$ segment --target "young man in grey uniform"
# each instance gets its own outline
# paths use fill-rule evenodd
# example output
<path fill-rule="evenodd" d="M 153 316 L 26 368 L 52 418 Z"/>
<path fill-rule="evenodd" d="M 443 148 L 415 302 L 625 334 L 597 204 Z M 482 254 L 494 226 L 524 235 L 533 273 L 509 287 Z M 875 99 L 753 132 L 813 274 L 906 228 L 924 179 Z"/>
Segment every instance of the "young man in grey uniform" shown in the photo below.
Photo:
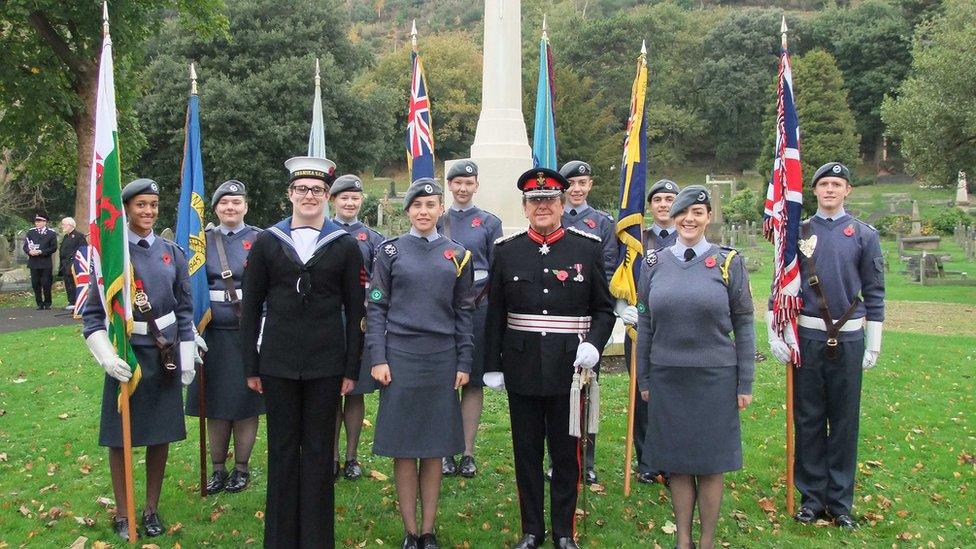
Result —
<path fill-rule="evenodd" d="M 849 168 L 838 162 L 830 162 L 818 169 L 812 180 L 818 207 L 817 214 L 801 224 L 798 257 L 800 264 L 802 309 L 798 324 L 801 364 L 794 369 L 795 483 L 801 494 L 801 508 L 794 518 L 805 525 L 829 515 L 838 527 L 852 529 L 857 527 L 851 511 L 856 470 L 860 399 L 863 371 L 875 367 L 880 350 L 885 307 L 884 263 L 878 231 L 845 212 L 844 201 L 852 190 Z M 771 311 L 767 319 L 771 351 L 783 364 L 790 360 L 790 349 L 773 328 Z"/>

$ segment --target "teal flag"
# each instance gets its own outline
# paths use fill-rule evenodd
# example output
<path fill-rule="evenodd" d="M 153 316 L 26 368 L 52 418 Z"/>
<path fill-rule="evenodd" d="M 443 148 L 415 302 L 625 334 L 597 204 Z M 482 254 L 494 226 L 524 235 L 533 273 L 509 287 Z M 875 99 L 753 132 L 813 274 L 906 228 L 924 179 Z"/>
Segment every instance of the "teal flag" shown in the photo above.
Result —
<path fill-rule="evenodd" d="M 556 142 L 555 133 L 554 113 L 553 60 L 547 34 L 544 29 L 539 48 L 540 55 L 533 141 L 533 166 L 557 170 Z"/>
<path fill-rule="evenodd" d="M 195 93 L 190 96 L 186 117 L 184 155 L 182 167 L 180 200 L 178 205 L 175 237 L 177 245 L 181 247 L 187 257 L 195 322 L 198 332 L 202 333 L 211 317 L 208 283 L 206 269 L 206 248 L 204 214 L 205 208 L 200 126 L 199 121 L 199 98 Z"/>

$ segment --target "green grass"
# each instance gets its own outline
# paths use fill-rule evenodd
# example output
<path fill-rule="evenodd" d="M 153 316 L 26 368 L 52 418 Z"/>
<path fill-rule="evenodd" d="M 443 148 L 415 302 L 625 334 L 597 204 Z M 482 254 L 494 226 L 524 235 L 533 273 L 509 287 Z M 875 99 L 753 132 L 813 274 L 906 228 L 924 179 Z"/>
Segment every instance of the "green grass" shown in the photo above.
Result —
<path fill-rule="evenodd" d="M 976 514 L 976 465 L 964 462 L 964 454 L 976 454 L 974 370 L 976 338 L 888 333 L 879 366 L 865 375 L 862 410 L 860 464 L 855 509 L 864 526 L 852 535 L 827 527 L 800 527 L 784 512 L 784 369 L 771 361 L 758 365 L 754 403 L 743 416 L 745 469 L 727 476 L 718 537 L 730 547 L 834 547 L 840 545 L 867 547 L 974 547 L 976 538 L 972 517 Z M 97 498 L 112 498 L 105 451 L 96 444 L 102 373 L 88 355 L 76 326 L 0 335 L 0 546 L 66 547 L 79 536 L 114 543 L 106 510 Z M 441 541 L 448 547 L 503 547 L 517 539 L 520 529 L 505 395 L 489 393 L 479 440 L 480 475 L 471 481 L 454 478 L 444 481 L 438 524 Z M 262 427 L 252 462 L 255 484 L 242 494 L 220 494 L 202 501 L 197 494 L 197 422 L 187 421 L 188 439 L 172 446 L 161 508 L 163 518 L 178 531 L 154 541 L 159 545 L 242 547 L 250 540 L 261 542 L 267 442 Z M 605 492 L 590 492 L 586 547 L 670 547 L 675 540 L 661 529 L 672 517 L 665 489 L 636 484 L 629 500 L 621 497 L 627 380 L 623 374 L 605 376 L 602 393 L 604 406 L 597 462 Z M 340 545 L 361 547 L 398 544 L 402 535 L 392 480 L 363 479 L 357 482 L 340 481 L 337 487 L 337 538 Z M 359 451 L 366 470 L 391 475 L 391 460 L 370 455 L 371 429 L 367 428 Z M 143 493 L 143 465 L 136 465 L 137 508 Z M 771 497 L 777 510 L 767 517 L 757 501 Z M 367 418 L 375 418 L 375 397 L 369 398 Z M 765 330 L 759 330 L 760 348 L 764 348 Z M 60 508 L 58 518 L 51 518 L 52 507 Z M 135 460 L 140 463 L 145 454 L 137 450 Z M 92 519 L 92 527 L 77 522 Z"/>

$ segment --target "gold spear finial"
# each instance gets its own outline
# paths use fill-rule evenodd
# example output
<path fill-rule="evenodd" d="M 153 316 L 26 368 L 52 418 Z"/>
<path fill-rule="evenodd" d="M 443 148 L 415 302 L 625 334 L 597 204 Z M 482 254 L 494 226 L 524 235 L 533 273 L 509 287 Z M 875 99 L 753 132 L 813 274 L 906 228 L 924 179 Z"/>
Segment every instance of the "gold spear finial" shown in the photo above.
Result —
<path fill-rule="evenodd" d="M 109 21 L 107 4 L 107 0 L 103 2 L 103 37 L 109 35 Z"/>
<path fill-rule="evenodd" d="M 195 70 L 195 65 L 192 61 L 190 64 L 190 70 L 189 70 L 191 82 L 191 95 L 198 95 L 197 82 L 197 74 Z"/>
<path fill-rule="evenodd" d="M 788 29 L 784 15 L 781 21 L 781 45 L 784 50 L 788 49 L 787 48 L 787 33 Z"/>

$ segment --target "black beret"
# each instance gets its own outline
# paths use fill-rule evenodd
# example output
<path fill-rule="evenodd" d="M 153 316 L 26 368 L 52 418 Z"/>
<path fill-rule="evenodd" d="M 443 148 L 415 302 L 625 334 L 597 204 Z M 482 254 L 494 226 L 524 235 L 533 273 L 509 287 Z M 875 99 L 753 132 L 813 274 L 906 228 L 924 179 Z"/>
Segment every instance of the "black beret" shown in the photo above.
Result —
<path fill-rule="evenodd" d="M 698 204 L 705 204 L 711 211 L 710 199 L 710 195 L 708 191 L 704 186 L 698 185 L 690 185 L 680 191 L 672 204 L 669 214 L 672 219 L 691 206 Z"/>
<path fill-rule="evenodd" d="M 849 169 L 843 164 L 839 162 L 829 162 L 820 167 L 815 173 L 812 180 L 812 185 L 816 186 L 818 180 L 824 177 L 837 177 L 843 179 L 849 183 L 851 179 L 851 175 Z"/>
<path fill-rule="evenodd" d="M 222 197 L 227 196 L 242 196 L 246 197 L 246 188 L 244 184 L 237 180 L 228 180 L 221 184 L 213 193 L 211 203 L 211 208 L 215 207 Z"/>
<path fill-rule="evenodd" d="M 406 193 L 404 200 L 404 212 L 408 209 L 413 201 L 417 198 L 431 196 L 439 196 L 443 195 L 443 190 L 433 179 L 424 177 L 416 180 L 411 184 Z"/>
<path fill-rule="evenodd" d="M 662 193 L 678 194 L 680 188 L 674 181 L 666 179 L 661 179 L 652 186 L 647 197 L 647 201 L 650 202 L 652 198 L 655 194 Z"/>
<path fill-rule="evenodd" d="M 456 162 L 452 165 L 445 178 L 449 181 L 454 178 L 460 176 L 473 177 L 477 177 L 478 173 L 478 167 L 476 163 L 469 159 L 465 159 Z"/>
<path fill-rule="evenodd" d="M 330 193 L 333 197 L 340 193 L 349 191 L 356 192 L 363 192 L 363 186 L 361 180 L 356 176 L 352 174 L 346 174 L 336 178 L 330 188 Z"/>
<path fill-rule="evenodd" d="M 560 169 L 559 172 L 564 178 L 568 178 L 582 176 L 592 176 L 592 171 L 590 165 L 584 161 L 574 160 L 564 164 Z"/>
<path fill-rule="evenodd" d="M 140 178 L 131 182 L 124 187 L 121 192 L 121 198 L 124 203 L 133 197 L 139 195 L 154 195 L 159 196 L 159 186 L 155 181 L 145 178 Z"/>

